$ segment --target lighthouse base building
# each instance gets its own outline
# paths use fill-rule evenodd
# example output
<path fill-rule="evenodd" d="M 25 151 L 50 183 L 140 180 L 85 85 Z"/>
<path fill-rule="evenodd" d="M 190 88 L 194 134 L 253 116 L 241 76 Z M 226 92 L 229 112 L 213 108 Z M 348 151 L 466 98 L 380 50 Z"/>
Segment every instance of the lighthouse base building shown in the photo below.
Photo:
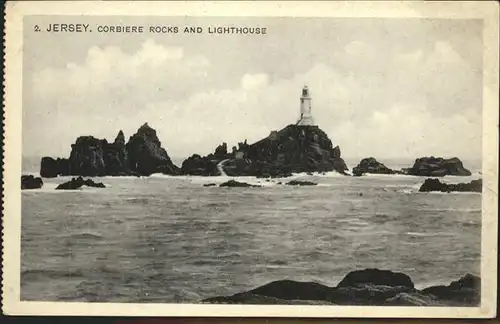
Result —
<path fill-rule="evenodd" d="M 297 123 L 297 125 L 302 126 L 315 126 L 311 111 L 311 106 L 312 98 L 311 98 L 309 90 L 307 86 L 304 86 L 300 100 L 300 117 Z"/>

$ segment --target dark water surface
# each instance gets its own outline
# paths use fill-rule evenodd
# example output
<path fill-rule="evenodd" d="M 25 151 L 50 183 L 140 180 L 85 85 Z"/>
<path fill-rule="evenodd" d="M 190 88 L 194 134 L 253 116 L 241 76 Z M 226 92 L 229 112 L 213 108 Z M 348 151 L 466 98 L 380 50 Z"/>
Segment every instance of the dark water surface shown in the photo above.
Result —
<path fill-rule="evenodd" d="M 313 187 L 290 187 L 254 178 L 240 178 L 244 181 L 264 184 L 263 188 L 232 188 L 202 187 L 204 183 L 225 181 L 229 178 L 176 177 L 154 176 L 147 178 L 95 178 L 107 185 L 106 189 L 88 188 L 72 191 L 55 191 L 55 186 L 70 178 L 46 179 L 44 189 L 22 192 L 22 255 L 21 300 L 69 301 L 158 302 L 195 302 L 208 297 L 233 294 L 279 279 L 317 282 L 334 286 L 350 271 L 371 267 L 400 271 L 409 274 L 418 287 L 454 281 L 468 272 L 478 274 L 480 265 L 481 195 L 473 193 L 417 193 L 424 178 L 405 176 L 369 176 L 357 178 L 328 174 L 324 176 L 297 176 L 293 178 L 316 181 L 320 185 Z M 465 177 L 445 177 L 446 182 L 467 182 L 479 176 Z"/>

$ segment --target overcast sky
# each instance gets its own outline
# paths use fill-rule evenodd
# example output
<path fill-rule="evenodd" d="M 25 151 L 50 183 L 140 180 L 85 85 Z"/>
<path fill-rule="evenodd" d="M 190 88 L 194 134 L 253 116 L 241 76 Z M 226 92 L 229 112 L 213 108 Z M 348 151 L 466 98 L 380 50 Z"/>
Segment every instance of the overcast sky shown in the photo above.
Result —
<path fill-rule="evenodd" d="M 157 130 L 160 140 L 171 157 L 185 157 L 194 153 L 207 154 L 224 140 L 231 147 L 246 138 L 251 143 L 297 120 L 299 113 L 299 98 L 303 84 L 309 85 L 313 97 L 312 112 L 315 120 L 347 157 L 408 158 L 430 155 L 469 159 L 481 157 L 482 69 L 482 25 L 480 20 L 456 20 L 331 18 L 317 19 L 305 18 L 250 18 L 244 19 L 212 18 L 192 19 L 180 18 L 126 18 L 86 17 L 66 18 L 29 17 L 25 19 L 23 121 L 23 155 L 28 156 L 69 156 L 71 145 L 79 135 L 91 135 L 112 141 L 121 128 L 129 138 L 144 121 Z M 95 28 L 99 24 L 150 24 L 211 26 L 222 25 L 267 27 L 267 34 L 254 36 L 232 35 L 141 34 L 137 35 L 88 33 L 74 34 L 33 33 L 33 24 L 45 25 L 56 22 L 89 23 Z"/>

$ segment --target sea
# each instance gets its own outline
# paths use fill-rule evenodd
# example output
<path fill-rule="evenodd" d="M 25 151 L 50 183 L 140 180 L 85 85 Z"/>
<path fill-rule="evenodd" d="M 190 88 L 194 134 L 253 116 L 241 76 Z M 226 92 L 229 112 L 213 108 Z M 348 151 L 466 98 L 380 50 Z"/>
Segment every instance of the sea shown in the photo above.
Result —
<path fill-rule="evenodd" d="M 400 175 L 368 175 L 360 177 L 349 177 L 330 172 L 325 174 L 294 174 L 291 178 L 269 180 L 250 177 L 229 177 L 171 176 L 156 174 L 149 177 L 99 177 L 92 180 L 106 184 L 105 189 L 84 187 L 78 190 L 64 191 L 54 190 L 57 185 L 71 179 L 67 177 L 44 179 L 43 189 L 22 191 L 21 272 L 21 300 L 53 301 L 195 303 L 205 298 L 239 293 L 281 279 L 316 282 L 330 286 L 336 286 L 348 272 L 368 268 L 386 269 L 408 274 L 418 288 L 439 284 L 448 284 L 468 273 L 480 275 L 481 219 L 481 193 L 419 193 L 418 189 L 426 178 Z M 443 177 L 446 183 L 468 182 L 481 177 L 479 161 L 463 162 L 474 174 L 468 177 Z M 258 188 L 237 188 L 203 187 L 209 183 L 219 184 L 232 179 L 262 186 Z M 39 174 L 39 158 L 24 158 L 23 174 Z M 292 187 L 284 184 L 292 179 L 314 181 L 319 185 Z M 381 161 L 391 168 L 410 167 L 414 161 Z M 347 162 L 351 169 L 358 161 Z"/>

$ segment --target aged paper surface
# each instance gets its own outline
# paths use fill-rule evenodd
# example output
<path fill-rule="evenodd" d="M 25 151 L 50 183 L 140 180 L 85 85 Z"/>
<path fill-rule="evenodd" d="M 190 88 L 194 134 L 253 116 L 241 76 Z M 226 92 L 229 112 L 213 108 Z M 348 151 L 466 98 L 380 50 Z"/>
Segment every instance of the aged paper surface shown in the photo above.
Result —
<path fill-rule="evenodd" d="M 5 56 L 5 113 L 3 235 L 3 312 L 14 315 L 226 316 L 271 317 L 493 317 L 496 313 L 498 162 L 498 6 L 493 2 L 186 2 L 21 2 L 9 2 L 6 9 Z"/>

